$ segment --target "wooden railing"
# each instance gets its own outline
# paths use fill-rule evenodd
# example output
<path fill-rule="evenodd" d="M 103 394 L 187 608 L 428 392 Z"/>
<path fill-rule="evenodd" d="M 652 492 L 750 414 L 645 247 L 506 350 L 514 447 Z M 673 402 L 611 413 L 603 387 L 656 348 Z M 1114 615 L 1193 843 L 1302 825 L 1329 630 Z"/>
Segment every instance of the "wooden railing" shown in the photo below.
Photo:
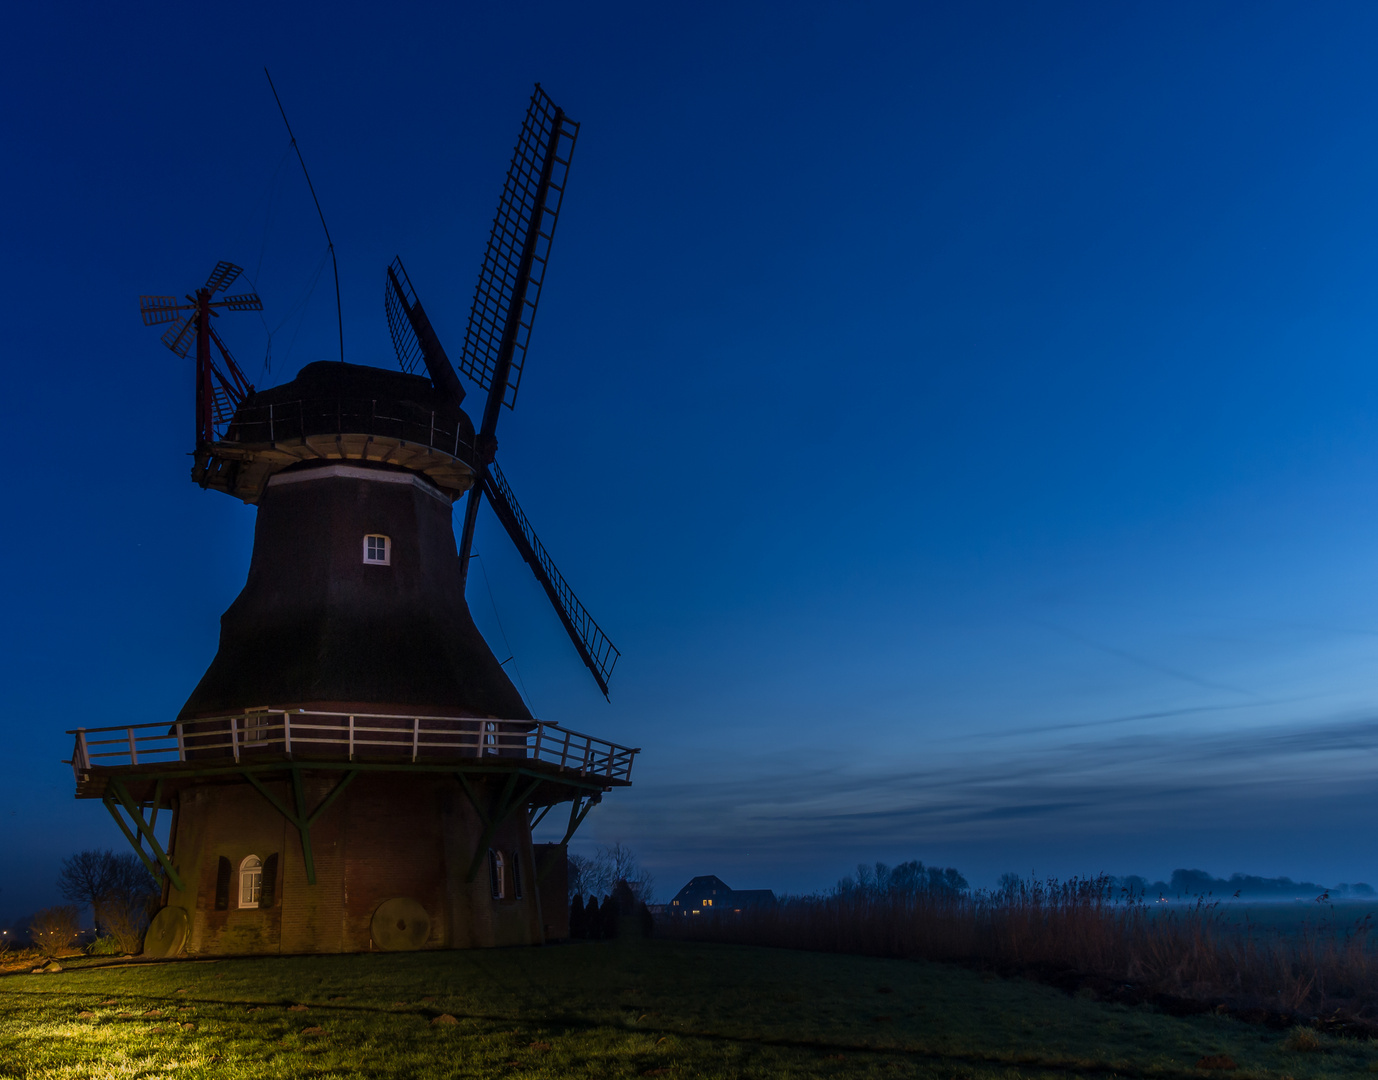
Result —
<path fill-rule="evenodd" d="M 357 713 L 349 714 L 297 709 L 263 709 L 215 718 L 113 727 L 77 729 L 67 732 L 75 737 L 72 765 L 78 779 L 93 767 L 118 768 L 169 762 L 216 764 L 286 757 L 301 760 L 372 760 L 434 762 L 464 758 L 525 759 L 555 766 L 590 777 L 629 782 L 636 750 L 570 730 L 551 722 Z"/>

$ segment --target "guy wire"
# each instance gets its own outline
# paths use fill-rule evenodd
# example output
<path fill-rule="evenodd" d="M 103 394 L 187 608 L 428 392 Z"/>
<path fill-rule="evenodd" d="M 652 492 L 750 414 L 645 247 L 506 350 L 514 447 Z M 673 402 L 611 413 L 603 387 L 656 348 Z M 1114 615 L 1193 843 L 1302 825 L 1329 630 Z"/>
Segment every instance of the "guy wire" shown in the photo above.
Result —
<path fill-rule="evenodd" d="M 266 65 L 264 70 L 288 132 L 292 147 L 296 152 L 317 209 L 326 236 L 334 270 L 335 283 L 337 298 L 337 318 L 339 333 L 340 363 L 344 362 L 342 311 L 338 273 L 338 266 L 332 241 L 319 202 L 299 148 L 279 96 Z"/>

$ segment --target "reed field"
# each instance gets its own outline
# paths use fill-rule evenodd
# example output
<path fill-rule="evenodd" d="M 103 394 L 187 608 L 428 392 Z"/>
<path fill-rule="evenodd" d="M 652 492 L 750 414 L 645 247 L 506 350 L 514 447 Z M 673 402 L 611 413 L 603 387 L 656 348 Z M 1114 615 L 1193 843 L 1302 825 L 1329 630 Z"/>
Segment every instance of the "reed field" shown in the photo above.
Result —
<path fill-rule="evenodd" d="M 1028 981 L 940 963 L 673 940 L 633 938 L 526 949 L 140 963 L 102 958 L 65 959 L 60 973 L 0 977 L 0 1076 L 32 1080 L 160 1076 L 285 1078 L 289 1077 L 786 1078 L 908 1077 L 983 1080 L 1083 1077 L 1204 1077 L 1316 1080 L 1378 1074 L 1378 1044 L 1366 1039 L 1338 1038 L 1306 1028 L 1274 1030 L 1216 1014 L 1174 1018 L 1148 1005 L 1111 1004 Z"/>
<path fill-rule="evenodd" d="M 823 896 L 787 899 L 775 907 L 743 911 L 739 916 L 672 919 L 665 929 L 677 937 L 880 957 L 953 962 L 1004 973 L 1020 973 L 1113 1000 L 1151 1000 L 1178 1011 L 1199 1011 L 1207 1005 L 1273 1023 L 1309 1021 L 1341 1030 L 1378 1033 L 1378 944 L 1371 935 L 1375 905 L 1229 905 L 1206 900 L 1160 906 L 1117 890 L 1107 879 L 1074 879 L 1069 881 L 1027 882 L 999 893 L 923 890 L 901 893 L 854 889 Z"/>

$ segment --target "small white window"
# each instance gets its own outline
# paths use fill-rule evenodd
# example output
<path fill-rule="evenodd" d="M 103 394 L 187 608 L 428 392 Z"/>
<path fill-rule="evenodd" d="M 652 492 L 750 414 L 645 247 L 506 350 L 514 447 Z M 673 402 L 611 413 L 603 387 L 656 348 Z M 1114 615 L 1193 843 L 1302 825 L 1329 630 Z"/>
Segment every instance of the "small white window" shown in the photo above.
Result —
<path fill-rule="evenodd" d="M 498 747 L 497 724 L 492 721 L 485 722 L 485 733 L 484 738 L 486 755 L 498 755 Z"/>
<path fill-rule="evenodd" d="M 259 908 L 262 886 L 262 862 L 257 856 L 249 855 L 240 863 L 240 881 L 239 908 Z"/>
<path fill-rule="evenodd" d="M 384 565 L 390 565 L 390 538 L 384 535 L 374 534 L 364 536 L 363 562 L 367 564 Z"/>

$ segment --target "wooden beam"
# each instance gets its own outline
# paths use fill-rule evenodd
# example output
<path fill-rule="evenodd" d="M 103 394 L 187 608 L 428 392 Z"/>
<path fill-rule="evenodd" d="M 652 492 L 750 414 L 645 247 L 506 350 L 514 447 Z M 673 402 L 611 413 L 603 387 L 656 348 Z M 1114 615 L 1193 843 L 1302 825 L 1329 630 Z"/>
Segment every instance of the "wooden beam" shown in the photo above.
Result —
<path fill-rule="evenodd" d="M 485 852 L 499 828 L 517 807 L 524 805 L 541 781 L 533 780 L 522 792 L 519 796 L 513 797 L 518 775 L 514 772 L 511 776 L 500 797 L 497 806 L 488 818 L 484 831 L 480 838 L 464 880 L 470 884 L 476 877 Z"/>
<path fill-rule="evenodd" d="M 144 819 L 141 812 L 119 780 L 112 778 L 110 782 L 110 789 L 133 821 L 141 836 L 148 840 L 152 852 L 169 879 L 179 891 L 185 887 L 180 877 L 175 870 L 152 830 Z M 135 843 L 136 850 L 142 855 L 141 846 Z"/>

